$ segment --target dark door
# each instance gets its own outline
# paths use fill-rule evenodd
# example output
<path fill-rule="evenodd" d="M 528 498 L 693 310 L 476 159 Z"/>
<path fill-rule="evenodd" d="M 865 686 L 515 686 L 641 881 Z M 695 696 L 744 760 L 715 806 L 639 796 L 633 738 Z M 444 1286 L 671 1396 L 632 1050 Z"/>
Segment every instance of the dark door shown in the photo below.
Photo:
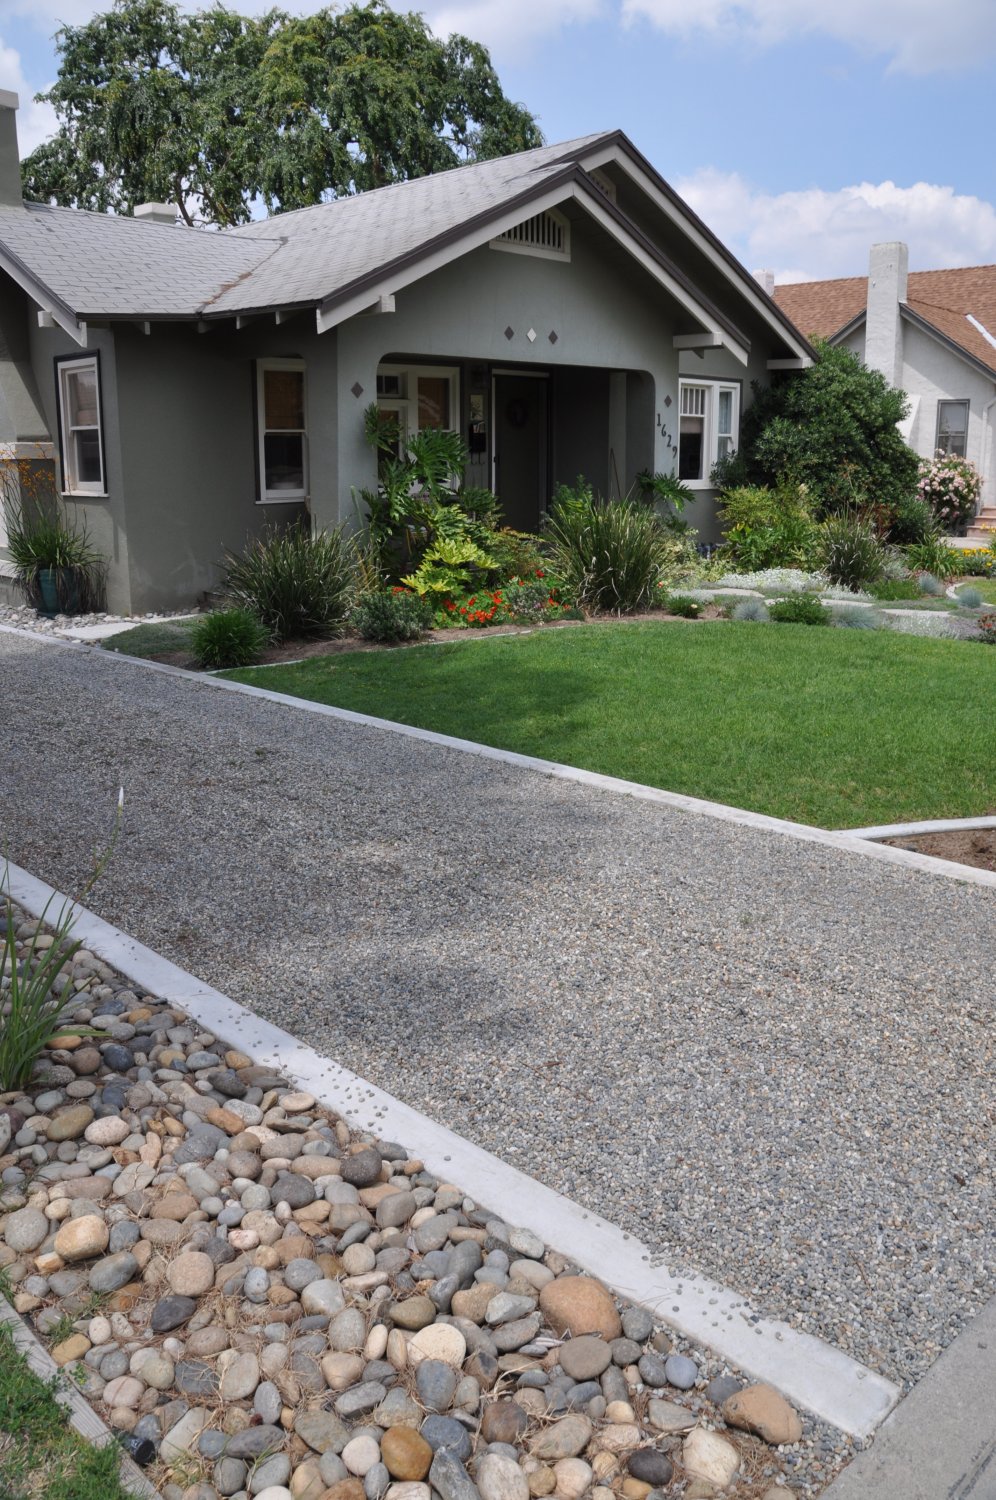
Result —
<path fill-rule="evenodd" d="M 504 524 L 521 531 L 536 531 L 547 500 L 548 472 L 548 379 L 510 374 L 494 376 L 494 423 L 495 490 L 502 507 Z"/>

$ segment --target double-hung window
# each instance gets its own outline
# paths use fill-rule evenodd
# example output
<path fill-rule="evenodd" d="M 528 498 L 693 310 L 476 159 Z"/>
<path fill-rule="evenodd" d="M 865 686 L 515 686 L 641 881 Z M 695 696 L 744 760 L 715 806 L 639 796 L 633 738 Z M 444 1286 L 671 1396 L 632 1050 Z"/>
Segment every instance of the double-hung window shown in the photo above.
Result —
<path fill-rule="evenodd" d="M 62 359 L 57 362 L 57 384 L 61 448 L 63 492 L 70 495 L 104 495 L 106 491 L 101 416 L 98 356 L 93 355 L 81 358 Z"/>
<path fill-rule="evenodd" d="M 303 360 L 268 359 L 257 362 L 257 404 L 260 483 L 259 488 L 260 503 L 268 504 L 304 501 L 308 493 L 305 367 Z"/>
<path fill-rule="evenodd" d="M 964 458 L 967 451 L 969 400 L 940 400 L 938 404 L 937 435 L 936 448 L 939 452 Z"/>
<path fill-rule="evenodd" d="M 740 389 L 738 384 L 707 381 L 680 381 L 678 478 L 695 488 L 709 486 L 711 470 L 718 460 L 730 457 L 736 449 L 739 438 L 739 411 Z"/>

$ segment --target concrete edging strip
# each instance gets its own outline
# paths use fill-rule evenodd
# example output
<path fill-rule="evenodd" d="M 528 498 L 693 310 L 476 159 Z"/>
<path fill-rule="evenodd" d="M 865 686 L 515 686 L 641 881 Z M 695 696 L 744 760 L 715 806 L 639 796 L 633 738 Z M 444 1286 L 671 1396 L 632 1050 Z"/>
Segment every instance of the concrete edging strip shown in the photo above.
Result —
<path fill-rule="evenodd" d="M 56 1398 L 67 1410 L 70 1424 L 86 1441 L 99 1448 L 116 1442 L 115 1436 L 70 1379 L 61 1382 L 56 1391 Z M 25 1356 L 32 1371 L 43 1380 L 48 1381 L 61 1372 L 49 1353 L 13 1307 L 0 1296 L 0 1322 L 9 1326 L 16 1349 Z M 120 1463 L 120 1476 L 123 1485 L 140 1500 L 161 1500 L 161 1495 L 123 1448 Z"/>
<path fill-rule="evenodd" d="M 702 1277 L 655 1267 L 648 1247 L 612 1224 L 418 1112 L 196 978 L 19 867 L 7 863 L 5 886 L 11 898 L 35 917 L 70 905 L 74 915 L 74 933 L 90 950 L 146 991 L 177 1004 L 213 1033 L 263 1062 L 277 1066 L 356 1127 L 399 1141 L 424 1161 L 433 1173 L 451 1181 L 514 1224 L 528 1225 L 550 1245 L 568 1247 L 571 1257 L 626 1298 L 649 1308 L 686 1336 L 709 1347 L 751 1375 L 778 1386 L 795 1403 L 854 1437 L 869 1437 L 901 1397 L 900 1388 L 836 1348 L 781 1321 L 757 1318 L 742 1297 Z"/>
<path fill-rule="evenodd" d="M 705 816 L 849 852 L 967 884 L 987 886 L 996 889 L 996 872 L 880 844 L 850 831 L 832 831 L 646 785 L 372 716 L 180 668 L 111 651 L 100 654 L 107 659 L 188 680 L 207 687 L 254 697 L 293 709 L 412 738 L 423 742 L 614 793 L 656 803 L 700 816 Z M 0 631 L 76 652 L 97 649 L 81 643 L 0 624 Z"/>
<path fill-rule="evenodd" d="M 909 837 L 928 834 L 996 829 L 996 816 L 989 815 L 972 818 L 928 820 L 899 824 L 874 826 L 843 831 L 853 837 L 871 840 L 877 840 L 895 837 Z"/>

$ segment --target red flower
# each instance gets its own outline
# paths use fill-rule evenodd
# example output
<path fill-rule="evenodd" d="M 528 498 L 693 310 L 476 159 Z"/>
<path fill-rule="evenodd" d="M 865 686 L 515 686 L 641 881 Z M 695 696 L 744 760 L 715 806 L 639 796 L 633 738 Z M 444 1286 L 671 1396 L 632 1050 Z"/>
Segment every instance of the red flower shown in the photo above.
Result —
<path fill-rule="evenodd" d="M 545 573 L 541 570 L 537 569 L 535 573 L 536 577 L 541 579 L 545 577 Z"/>

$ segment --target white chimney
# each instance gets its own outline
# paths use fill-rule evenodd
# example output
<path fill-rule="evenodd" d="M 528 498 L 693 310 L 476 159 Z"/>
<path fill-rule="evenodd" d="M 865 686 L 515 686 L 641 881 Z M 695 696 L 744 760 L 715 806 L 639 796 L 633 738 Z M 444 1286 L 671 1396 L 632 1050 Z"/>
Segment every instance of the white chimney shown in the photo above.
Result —
<path fill-rule="evenodd" d="M 156 202 L 138 204 L 134 210 L 134 217 L 152 223 L 170 225 L 175 225 L 177 217 L 177 210 L 173 205 Z"/>
<path fill-rule="evenodd" d="M 908 277 L 908 247 L 900 241 L 872 245 L 869 262 L 865 348 L 865 364 L 880 373 L 892 387 L 901 387 L 903 383 L 903 349 L 900 307 L 907 299 Z"/>
<path fill-rule="evenodd" d="M 20 206 L 23 200 L 16 123 L 16 113 L 19 103 L 17 94 L 6 90 L 0 90 L 0 205 L 11 206 Z"/>
<path fill-rule="evenodd" d="M 774 272 L 770 269 L 757 269 L 752 272 L 752 276 L 769 296 L 773 296 L 774 286 Z"/>

